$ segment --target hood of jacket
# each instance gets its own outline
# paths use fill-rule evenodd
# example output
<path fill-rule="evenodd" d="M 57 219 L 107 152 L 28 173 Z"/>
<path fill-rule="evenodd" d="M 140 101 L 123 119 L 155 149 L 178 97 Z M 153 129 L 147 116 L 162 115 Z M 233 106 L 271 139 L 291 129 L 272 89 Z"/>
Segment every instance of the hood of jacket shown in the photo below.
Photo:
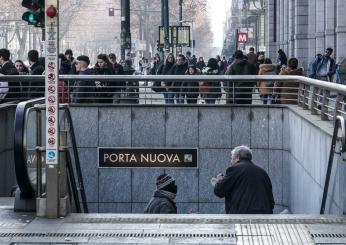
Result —
<path fill-rule="evenodd" d="M 202 71 L 202 74 L 211 75 L 217 75 L 219 74 L 219 70 L 217 69 L 213 69 L 209 67 L 205 67 Z"/>
<path fill-rule="evenodd" d="M 281 74 L 282 75 L 297 75 L 304 76 L 304 70 L 305 69 L 301 68 L 294 69 L 288 67 L 282 68 L 280 75 Z"/>
<path fill-rule="evenodd" d="M 273 70 L 275 73 L 276 69 L 276 65 L 270 64 L 263 64 L 259 66 L 260 69 L 262 73 L 272 72 Z"/>

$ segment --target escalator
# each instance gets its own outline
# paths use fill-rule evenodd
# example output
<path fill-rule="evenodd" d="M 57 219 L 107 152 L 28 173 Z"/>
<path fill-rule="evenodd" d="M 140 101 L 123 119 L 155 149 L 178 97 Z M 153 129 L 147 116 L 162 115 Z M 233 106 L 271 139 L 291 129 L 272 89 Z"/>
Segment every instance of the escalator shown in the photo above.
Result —
<path fill-rule="evenodd" d="M 35 211 L 36 198 L 45 197 L 46 193 L 45 187 L 46 183 L 45 172 L 46 174 L 45 155 L 45 148 L 42 144 L 45 140 L 45 113 L 44 98 L 19 103 L 16 109 L 15 116 L 15 127 L 14 150 L 15 170 L 18 187 L 16 192 L 15 207 L 15 211 Z M 88 208 L 79 158 L 77 148 L 72 118 L 69 109 L 65 104 L 60 107 L 60 115 L 59 120 L 64 128 L 60 126 L 60 130 L 66 130 L 69 138 L 69 144 L 64 151 L 66 151 L 66 165 L 67 171 L 68 193 L 71 207 L 73 212 L 82 213 L 88 213 Z"/>

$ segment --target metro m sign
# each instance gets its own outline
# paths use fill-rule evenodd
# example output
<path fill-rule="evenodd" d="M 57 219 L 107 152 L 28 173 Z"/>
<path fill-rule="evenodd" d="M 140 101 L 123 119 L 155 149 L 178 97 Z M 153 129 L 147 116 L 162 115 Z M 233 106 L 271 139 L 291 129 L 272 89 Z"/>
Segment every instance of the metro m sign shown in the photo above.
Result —
<path fill-rule="evenodd" d="M 248 42 L 248 33 L 243 33 L 239 32 L 238 34 L 237 41 L 238 39 L 238 43 L 244 43 Z"/>

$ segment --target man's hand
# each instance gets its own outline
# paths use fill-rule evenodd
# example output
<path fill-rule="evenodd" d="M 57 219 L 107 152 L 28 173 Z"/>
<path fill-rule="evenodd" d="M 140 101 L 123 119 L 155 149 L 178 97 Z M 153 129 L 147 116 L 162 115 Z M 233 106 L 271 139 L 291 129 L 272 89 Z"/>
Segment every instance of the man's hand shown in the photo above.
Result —
<path fill-rule="evenodd" d="M 223 173 L 219 173 L 216 178 L 219 180 L 222 180 L 224 178 L 224 174 Z"/>

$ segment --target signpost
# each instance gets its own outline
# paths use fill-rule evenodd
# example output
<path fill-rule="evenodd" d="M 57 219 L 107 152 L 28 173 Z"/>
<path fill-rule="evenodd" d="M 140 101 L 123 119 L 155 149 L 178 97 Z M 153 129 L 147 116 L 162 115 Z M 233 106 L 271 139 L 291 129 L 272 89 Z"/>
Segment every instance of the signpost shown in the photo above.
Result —
<path fill-rule="evenodd" d="M 46 162 L 47 166 L 46 171 L 46 186 L 47 197 L 46 202 L 47 218 L 57 218 L 59 214 L 59 179 L 58 175 L 59 171 L 59 128 L 58 124 L 59 120 L 58 89 L 58 62 L 59 46 L 58 42 L 59 38 L 59 32 L 58 25 L 59 27 L 58 10 L 58 0 L 45 0 L 45 12 L 46 16 L 45 21 L 45 33 L 46 39 L 45 52 L 46 56 L 45 65 L 45 93 L 46 115 Z"/>

